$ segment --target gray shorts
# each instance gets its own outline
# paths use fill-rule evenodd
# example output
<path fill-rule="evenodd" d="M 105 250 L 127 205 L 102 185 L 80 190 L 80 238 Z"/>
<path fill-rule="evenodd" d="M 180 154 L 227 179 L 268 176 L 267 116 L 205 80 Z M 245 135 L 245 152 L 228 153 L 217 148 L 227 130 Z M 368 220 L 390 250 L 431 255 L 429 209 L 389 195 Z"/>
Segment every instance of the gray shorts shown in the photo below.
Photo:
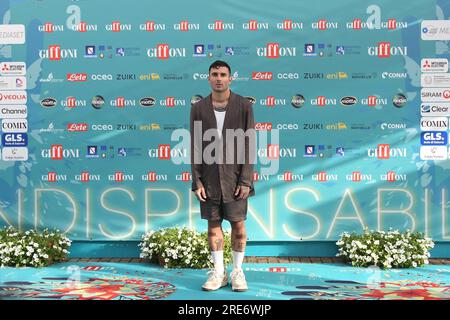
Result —
<path fill-rule="evenodd" d="M 205 202 L 200 201 L 200 206 L 201 218 L 210 221 L 222 221 L 223 219 L 227 220 L 231 222 L 237 222 L 246 220 L 247 216 L 248 199 L 241 199 L 235 200 L 231 202 L 225 203 L 223 202 L 223 198 L 221 197 L 220 201 L 216 200 L 208 200 Z"/>

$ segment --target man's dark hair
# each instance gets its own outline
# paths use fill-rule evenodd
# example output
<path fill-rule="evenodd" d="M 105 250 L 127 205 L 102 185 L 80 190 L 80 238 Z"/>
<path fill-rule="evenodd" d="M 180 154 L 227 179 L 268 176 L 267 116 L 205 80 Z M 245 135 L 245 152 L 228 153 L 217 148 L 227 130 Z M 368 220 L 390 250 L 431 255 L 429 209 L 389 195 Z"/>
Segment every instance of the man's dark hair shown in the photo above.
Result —
<path fill-rule="evenodd" d="M 210 73 L 212 68 L 216 68 L 225 67 L 229 70 L 229 74 L 231 77 L 231 69 L 229 65 L 225 62 L 220 60 L 217 60 L 211 64 L 209 68 L 209 73 Z"/>

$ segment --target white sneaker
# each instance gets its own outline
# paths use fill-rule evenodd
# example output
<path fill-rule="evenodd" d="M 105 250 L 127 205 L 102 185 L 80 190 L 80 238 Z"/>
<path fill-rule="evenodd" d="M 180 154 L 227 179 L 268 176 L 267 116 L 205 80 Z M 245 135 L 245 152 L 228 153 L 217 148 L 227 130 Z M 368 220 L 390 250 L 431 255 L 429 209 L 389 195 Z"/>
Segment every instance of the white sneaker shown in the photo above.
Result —
<path fill-rule="evenodd" d="M 225 270 L 223 273 L 219 273 L 215 270 L 212 270 L 207 273 L 208 275 L 208 280 L 203 284 L 202 289 L 208 291 L 212 291 L 220 289 L 220 288 L 228 285 L 228 276 Z"/>
<path fill-rule="evenodd" d="M 246 279 L 242 269 L 235 269 L 230 273 L 232 288 L 233 291 L 242 292 L 248 290 Z"/>

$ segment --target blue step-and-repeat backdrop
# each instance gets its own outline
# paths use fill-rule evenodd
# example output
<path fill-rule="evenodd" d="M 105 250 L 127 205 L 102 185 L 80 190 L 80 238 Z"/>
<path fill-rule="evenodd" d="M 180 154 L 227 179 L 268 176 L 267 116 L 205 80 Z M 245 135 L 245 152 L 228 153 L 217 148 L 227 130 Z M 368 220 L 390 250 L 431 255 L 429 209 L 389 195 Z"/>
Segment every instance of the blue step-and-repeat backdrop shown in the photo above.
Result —
<path fill-rule="evenodd" d="M 189 225 L 203 232 L 207 222 L 200 220 L 198 203 L 191 191 L 188 131 L 191 105 L 211 92 L 207 79 L 209 65 L 216 60 L 226 60 L 232 68 L 231 90 L 252 100 L 258 136 L 257 155 L 254 176 L 256 195 L 249 199 L 248 236 L 253 241 L 335 241 L 343 231 L 406 229 L 424 232 L 436 241 L 450 241 L 449 203 L 450 159 L 448 143 L 450 94 L 450 76 L 448 69 L 450 30 L 450 3 L 446 1 L 412 0 L 408 1 L 292 1 L 286 0 L 220 1 L 0 0 L 0 105 L 1 131 L 0 190 L 0 226 L 14 225 L 23 229 L 58 228 L 75 240 L 138 240 L 144 232 L 163 227 Z"/>

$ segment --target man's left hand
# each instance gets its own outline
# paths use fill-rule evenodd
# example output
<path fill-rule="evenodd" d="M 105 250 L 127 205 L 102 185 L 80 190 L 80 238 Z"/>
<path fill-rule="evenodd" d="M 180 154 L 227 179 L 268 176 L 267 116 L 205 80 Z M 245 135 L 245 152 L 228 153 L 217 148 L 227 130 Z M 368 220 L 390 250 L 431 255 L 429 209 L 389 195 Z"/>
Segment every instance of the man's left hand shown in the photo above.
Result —
<path fill-rule="evenodd" d="M 250 191 L 250 188 L 246 186 L 242 186 L 238 185 L 237 187 L 234 195 L 239 199 L 247 199 L 249 195 Z"/>

